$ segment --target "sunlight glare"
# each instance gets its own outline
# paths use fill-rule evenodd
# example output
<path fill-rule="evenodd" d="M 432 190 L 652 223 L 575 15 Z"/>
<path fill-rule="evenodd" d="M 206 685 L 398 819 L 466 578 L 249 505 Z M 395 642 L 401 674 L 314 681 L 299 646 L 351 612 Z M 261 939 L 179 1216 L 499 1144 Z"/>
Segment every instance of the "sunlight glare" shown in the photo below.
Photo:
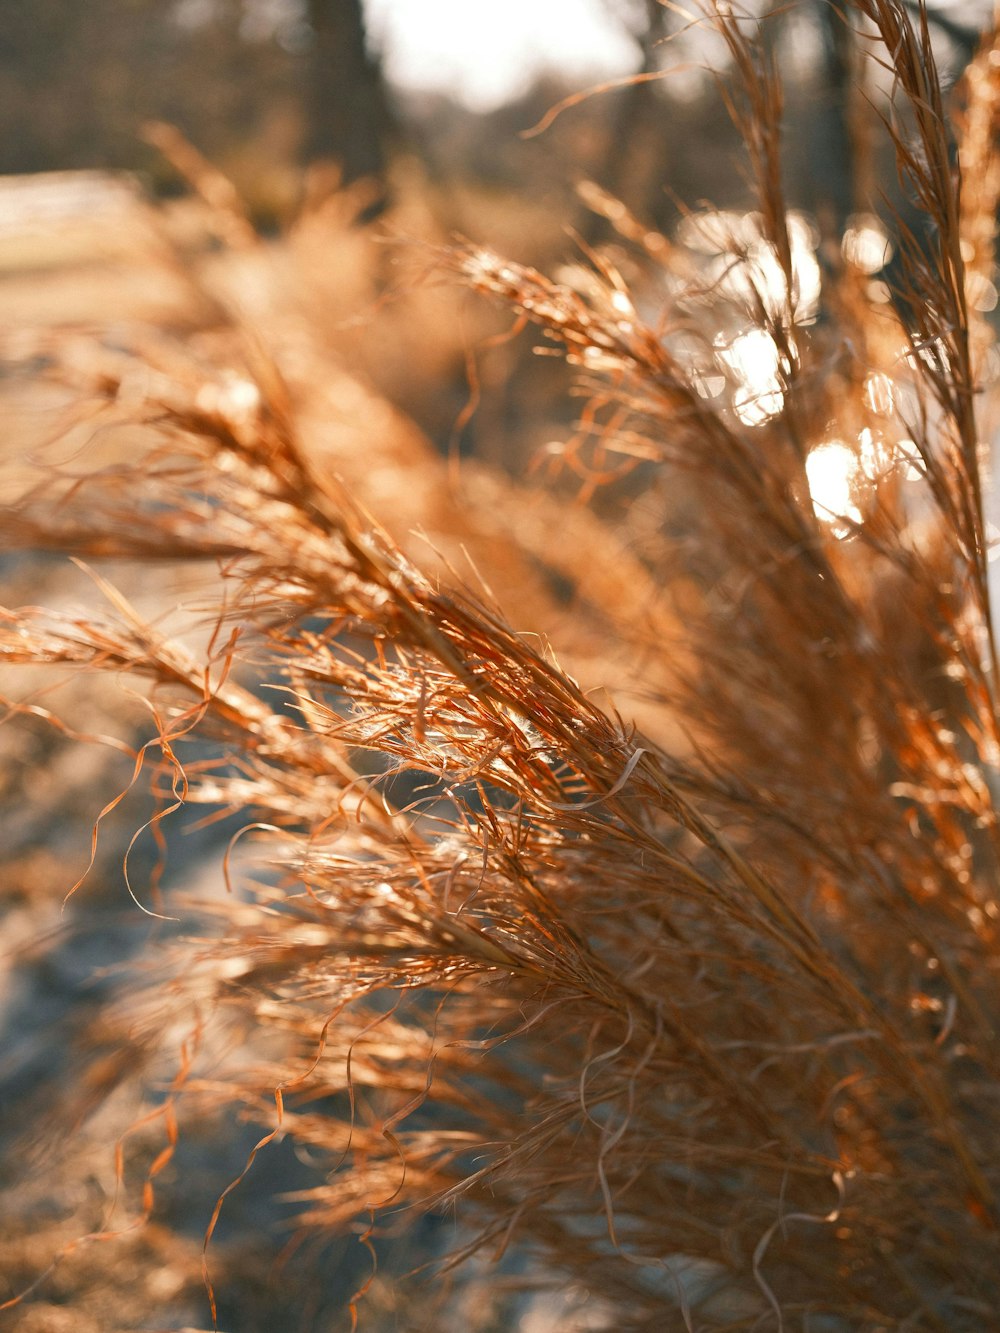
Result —
<path fill-rule="evenodd" d="M 873 372 L 866 377 L 864 385 L 864 394 L 866 406 L 876 415 L 887 416 L 893 411 L 895 403 L 895 390 L 893 382 L 890 377 L 881 372 Z"/>
<path fill-rule="evenodd" d="M 786 324 L 810 323 L 816 318 L 821 291 L 821 269 L 814 253 L 818 240 L 814 226 L 805 215 L 793 212 L 787 216 L 787 231 L 791 257 L 791 292 L 774 244 L 763 233 L 761 216 L 757 213 L 741 214 L 724 210 L 713 210 L 685 217 L 678 228 L 678 243 L 712 257 L 707 271 L 709 279 L 721 294 L 754 310 L 761 305 L 769 316 Z"/>
<path fill-rule="evenodd" d="M 760 426 L 781 412 L 784 402 L 780 354 L 774 340 L 763 329 L 750 329 L 720 348 L 719 358 L 732 372 L 737 384 L 733 397 L 733 408 L 742 423 L 749 426 Z"/>
<path fill-rule="evenodd" d="M 863 427 L 859 435 L 859 445 L 858 464 L 861 473 L 870 483 L 876 483 L 884 479 L 892 469 L 895 461 L 891 451 L 880 439 L 876 439 L 869 427 Z"/>
<path fill-rule="evenodd" d="M 834 535 L 839 538 L 849 536 L 852 530 L 851 524 L 860 523 L 862 516 L 852 496 L 857 469 L 857 460 L 853 451 L 841 440 L 834 439 L 824 443 L 811 451 L 806 460 L 806 473 L 814 510 L 818 518 L 829 524 Z"/>
<path fill-rule="evenodd" d="M 883 269 L 892 258 L 893 248 L 887 233 L 880 220 L 874 214 L 859 214 L 852 217 L 842 239 L 842 252 L 846 261 L 866 275 L 873 275 Z"/>

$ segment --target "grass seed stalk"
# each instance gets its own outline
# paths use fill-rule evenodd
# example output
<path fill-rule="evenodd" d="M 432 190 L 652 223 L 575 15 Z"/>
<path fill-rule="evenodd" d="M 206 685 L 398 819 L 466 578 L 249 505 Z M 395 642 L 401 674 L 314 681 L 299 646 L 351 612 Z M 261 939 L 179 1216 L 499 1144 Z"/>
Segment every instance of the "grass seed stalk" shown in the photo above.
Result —
<path fill-rule="evenodd" d="M 537 1284 L 590 1297 L 590 1317 L 613 1329 L 985 1329 L 999 1308 L 998 669 L 990 600 L 987 447 L 996 355 L 981 296 L 994 274 L 998 49 L 987 42 L 950 105 L 940 89 L 926 14 L 891 0 L 858 0 L 844 16 L 875 72 L 867 94 L 925 230 L 888 218 L 901 255 L 895 301 L 850 250 L 818 256 L 806 222 L 787 208 L 780 170 L 781 86 L 760 23 L 721 5 L 707 12 L 729 55 L 719 86 L 747 151 L 754 212 L 685 212 L 675 237 L 660 237 L 592 185 L 582 192 L 637 250 L 626 279 L 618 250 L 595 250 L 555 279 L 469 243 L 440 246 L 434 268 L 511 310 L 572 366 L 586 401 L 575 434 L 550 455 L 593 506 L 585 520 L 557 488 L 531 560 L 554 561 L 552 523 L 587 536 L 572 552 L 573 605 L 549 592 L 552 625 L 587 624 L 584 679 L 562 666 L 559 633 L 517 620 L 525 545 L 489 526 L 489 511 L 524 517 L 522 482 L 491 476 L 484 508 L 429 457 L 425 485 L 472 545 L 487 532 L 496 563 L 467 580 L 376 522 L 361 483 L 325 463 L 302 433 L 305 391 L 247 314 L 227 314 L 224 368 L 166 334 L 47 350 L 49 369 L 75 396 L 71 427 L 105 443 L 100 461 L 44 466 L 4 509 L 3 547 L 66 552 L 89 566 L 106 611 L 22 605 L 1 612 L 0 655 L 31 684 L 5 701 L 7 726 L 43 721 L 74 732 L 36 681 L 111 678 L 146 710 L 129 737 L 89 737 L 124 750 L 131 771 L 94 826 L 91 866 L 127 792 L 149 791 L 147 834 L 169 847 L 188 812 L 243 822 L 218 873 L 229 891 L 194 897 L 129 876 L 131 892 L 155 921 L 147 959 L 100 1020 L 129 1053 L 85 1107 L 145 1070 L 152 1108 L 123 1137 L 159 1136 L 134 1180 L 121 1157 L 122 1209 L 148 1221 L 186 1116 L 243 1117 L 262 1127 L 246 1171 L 282 1136 L 327 1166 L 297 1200 L 301 1228 L 327 1235 L 357 1229 L 376 1255 L 385 1234 L 418 1215 L 455 1212 L 462 1229 L 442 1267 L 516 1251 Z M 208 570 L 194 632 L 173 634 L 116 587 L 110 566 Z M 225 212 L 242 256 L 258 247 L 227 193 Z M 818 466 L 839 462 L 839 490 L 820 490 Z M 210 1235 L 232 1202 L 228 1189 L 205 1219 Z"/>

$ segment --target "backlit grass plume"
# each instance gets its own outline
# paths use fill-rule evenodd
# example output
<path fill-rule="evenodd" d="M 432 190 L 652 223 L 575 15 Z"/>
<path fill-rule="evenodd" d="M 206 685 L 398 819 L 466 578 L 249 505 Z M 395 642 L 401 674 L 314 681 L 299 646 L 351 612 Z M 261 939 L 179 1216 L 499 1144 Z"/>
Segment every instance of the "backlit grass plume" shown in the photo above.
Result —
<path fill-rule="evenodd" d="M 597 506 L 587 521 L 552 501 L 531 559 L 570 568 L 586 679 L 563 669 L 560 635 L 518 603 L 524 544 L 495 530 L 466 579 L 396 543 L 303 438 L 294 373 L 247 331 L 239 364 L 215 373 L 178 347 L 97 348 L 75 380 L 103 459 L 47 472 L 5 511 L 4 546 L 66 551 L 88 562 L 199 562 L 208 570 L 194 629 L 174 638 L 95 571 L 107 615 L 25 606 L 2 613 L 0 651 L 9 664 L 109 673 L 147 701 L 145 733 L 117 741 L 154 795 L 150 832 L 168 845 L 188 813 L 244 821 L 217 875 L 229 888 L 196 904 L 130 876 L 131 892 L 150 913 L 196 924 L 151 940 L 145 967 L 103 1016 L 149 1079 L 148 1164 L 123 1182 L 132 1216 L 156 1218 L 161 1174 L 189 1115 L 235 1113 L 262 1126 L 248 1175 L 283 1136 L 327 1172 L 296 1201 L 306 1230 L 359 1233 L 372 1251 L 421 1212 L 458 1218 L 449 1263 L 512 1251 L 530 1284 L 572 1294 L 586 1312 L 565 1326 L 646 1329 L 981 1330 L 999 1309 L 998 663 L 990 605 L 987 447 L 995 356 L 983 310 L 992 282 L 998 61 L 992 46 L 968 70 L 951 130 L 925 21 L 892 0 L 861 0 L 845 15 L 873 73 L 867 90 L 921 223 L 857 221 L 836 250 L 784 202 L 779 164 L 781 87 L 758 24 L 721 6 L 710 14 L 729 52 L 719 87 L 746 148 L 753 212 L 687 212 L 673 238 L 655 234 L 592 186 L 584 194 L 638 249 L 632 260 L 600 252 L 551 278 L 470 244 L 443 249 L 437 267 L 511 308 L 576 368 L 586 400 L 575 435 L 547 455 Z M 487 505 L 464 499 L 468 535 L 519 509 L 517 484 L 492 479 Z M 890 234 L 900 253 L 892 294 L 866 256 Z M 33 692 L 10 704 L 11 716 L 57 712 Z M 224 1220 L 236 1189 L 205 1209 L 208 1233 Z M 445 504 L 447 478 L 428 461 L 434 503 Z M 343 1303 L 365 1323 L 366 1304 L 350 1291 Z M 573 619 L 550 591 L 553 625 Z"/>

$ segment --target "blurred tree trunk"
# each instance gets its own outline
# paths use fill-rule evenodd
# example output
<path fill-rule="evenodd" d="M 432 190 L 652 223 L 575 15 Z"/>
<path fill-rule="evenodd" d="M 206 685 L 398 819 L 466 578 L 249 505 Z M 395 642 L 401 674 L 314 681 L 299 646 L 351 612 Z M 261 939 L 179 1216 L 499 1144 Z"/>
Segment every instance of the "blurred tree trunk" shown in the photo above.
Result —
<path fill-rule="evenodd" d="M 867 158 L 860 122 L 852 106 L 863 74 L 859 64 L 854 31 L 845 20 L 844 15 L 828 3 L 817 3 L 814 9 L 821 36 L 821 53 L 816 78 L 816 100 L 820 107 L 813 158 L 815 206 L 823 233 L 838 243 L 846 228 L 848 218 L 872 197 L 871 165 Z"/>
<path fill-rule="evenodd" d="M 643 0 L 628 25 L 642 58 L 636 72 L 639 80 L 619 92 L 616 112 L 603 159 L 591 172 L 599 185 L 640 217 L 655 217 L 660 213 L 664 182 L 667 175 L 668 138 L 664 131 L 668 112 L 667 106 L 647 77 L 658 69 L 657 48 L 668 32 L 668 12 L 659 0 Z M 589 243 L 595 243 L 605 230 L 605 224 L 593 213 L 587 213 L 582 226 L 582 234 Z"/>
<path fill-rule="evenodd" d="M 309 164 L 336 163 L 346 184 L 366 176 L 379 181 L 384 205 L 387 144 L 392 122 L 379 62 L 368 48 L 361 0 L 308 0 L 308 15 L 314 38 L 307 99 L 308 126 L 305 147 L 305 158 Z"/>

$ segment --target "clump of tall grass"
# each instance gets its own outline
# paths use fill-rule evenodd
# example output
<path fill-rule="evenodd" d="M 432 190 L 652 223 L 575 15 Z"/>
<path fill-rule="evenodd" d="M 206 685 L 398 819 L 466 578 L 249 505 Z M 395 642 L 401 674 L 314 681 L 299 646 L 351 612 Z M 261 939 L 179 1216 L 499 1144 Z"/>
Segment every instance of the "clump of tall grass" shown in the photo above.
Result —
<path fill-rule="evenodd" d="M 108 671 L 145 684 L 154 728 L 135 753 L 133 781 L 151 777 L 158 837 L 188 808 L 248 821 L 224 866 L 229 892 L 200 905 L 198 935 L 157 951 L 157 980 L 135 987 L 117 1021 L 140 1059 L 184 1051 L 150 1120 L 164 1131 L 134 1206 L 146 1216 L 188 1106 L 232 1107 L 264 1127 L 251 1161 L 283 1135 L 329 1164 L 328 1179 L 300 1200 L 304 1228 L 360 1231 L 365 1245 L 420 1211 L 456 1210 L 464 1237 L 449 1263 L 515 1246 L 550 1287 L 584 1294 L 608 1328 L 984 1329 L 1000 1304 L 998 1237 L 998 668 L 990 599 L 984 378 L 995 356 L 978 295 L 992 282 L 998 60 L 989 46 L 966 73 L 956 159 L 926 22 L 892 0 L 859 0 L 848 16 L 873 64 L 891 76 L 883 122 L 927 235 L 895 225 L 901 261 L 894 302 L 860 256 L 860 225 L 836 255 L 784 203 L 779 165 L 781 86 L 756 24 L 719 5 L 710 15 L 730 53 L 724 91 L 747 151 L 756 210 L 743 216 L 688 213 L 676 239 L 657 236 L 592 187 L 588 196 L 649 261 L 634 290 L 602 253 L 552 279 L 469 244 L 441 252 L 441 266 L 513 309 L 578 369 L 588 396 L 577 435 L 550 456 L 590 494 L 606 488 L 649 604 L 622 624 L 615 599 L 635 596 L 599 541 L 572 552 L 577 599 L 600 587 L 607 627 L 625 642 L 640 731 L 613 679 L 577 681 L 559 665 L 560 643 L 518 632 L 516 589 L 480 582 L 424 573 L 301 442 L 293 394 L 257 340 L 247 340 L 238 380 L 156 364 L 140 397 L 110 354 L 91 383 L 106 418 L 143 427 L 141 461 L 116 460 L 84 477 L 48 476 L 6 512 L 3 544 L 63 549 L 84 558 L 215 562 L 221 575 L 199 647 L 168 636 L 103 580 L 108 617 L 28 607 L 3 612 L 1 649 L 6 661 Z M 184 909 L 131 885 L 149 911 L 168 917 Z"/>

